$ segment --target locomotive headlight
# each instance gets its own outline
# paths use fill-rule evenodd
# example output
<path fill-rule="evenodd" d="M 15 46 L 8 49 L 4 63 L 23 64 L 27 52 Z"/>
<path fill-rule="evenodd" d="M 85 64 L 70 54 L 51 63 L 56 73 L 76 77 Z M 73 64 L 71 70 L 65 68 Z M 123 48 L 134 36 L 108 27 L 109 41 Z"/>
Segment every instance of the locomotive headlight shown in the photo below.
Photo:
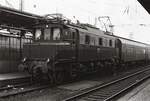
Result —
<path fill-rule="evenodd" d="M 48 59 L 47 57 L 46 63 L 49 63 L 50 61 L 49 57 Z"/>
<path fill-rule="evenodd" d="M 27 58 L 26 57 L 22 59 L 23 64 L 25 62 Z"/>

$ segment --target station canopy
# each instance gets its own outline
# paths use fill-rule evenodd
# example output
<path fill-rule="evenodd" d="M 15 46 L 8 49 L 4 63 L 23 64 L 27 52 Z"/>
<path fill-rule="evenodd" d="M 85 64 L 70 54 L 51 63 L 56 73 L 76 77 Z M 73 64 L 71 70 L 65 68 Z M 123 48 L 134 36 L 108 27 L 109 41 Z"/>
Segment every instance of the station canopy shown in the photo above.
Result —
<path fill-rule="evenodd" d="M 34 25 L 38 23 L 43 22 L 44 19 L 41 16 L 25 12 L 22 12 L 18 10 L 5 7 L 1 6 L 0 7 L 0 28 L 5 27 L 17 29 L 17 28 L 19 29 L 23 28 L 21 29 L 29 28 L 29 29 Z"/>
<path fill-rule="evenodd" d="M 148 12 L 150 15 L 150 0 L 138 0 L 139 2 Z"/>

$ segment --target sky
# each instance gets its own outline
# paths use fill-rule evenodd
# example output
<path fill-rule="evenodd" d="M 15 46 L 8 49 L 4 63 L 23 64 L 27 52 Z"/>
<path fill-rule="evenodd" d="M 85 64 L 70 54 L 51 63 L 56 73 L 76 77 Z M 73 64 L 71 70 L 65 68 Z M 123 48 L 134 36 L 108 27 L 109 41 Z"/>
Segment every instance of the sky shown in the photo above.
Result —
<path fill-rule="evenodd" d="M 117 35 L 128 38 L 136 40 L 147 43 L 150 43 L 150 37 L 149 39 L 150 33 L 149 35 L 150 29 L 150 16 L 146 10 L 136 1 L 138 0 L 23 0 L 24 2 L 24 11 L 40 15 L 42 15 L 54 13 L 61 13 L 65 16 L 73 20 L 73 16 L 81 22 L 86 23 L 95 24 L 95 18 L 97 18 L 100 16 L 109 16 L 112 24 L 114 25 L 114 34 Z M 12 7 L 18 9 L 19 9 L 19 0 L 0 0 L 0 4 L 4 6 Z M 101 24 L 97 19 L 97 23 L 96 26 L 101 28 Z M 5 1 L 9 1 L 9 3 L 7 2 Z"/>

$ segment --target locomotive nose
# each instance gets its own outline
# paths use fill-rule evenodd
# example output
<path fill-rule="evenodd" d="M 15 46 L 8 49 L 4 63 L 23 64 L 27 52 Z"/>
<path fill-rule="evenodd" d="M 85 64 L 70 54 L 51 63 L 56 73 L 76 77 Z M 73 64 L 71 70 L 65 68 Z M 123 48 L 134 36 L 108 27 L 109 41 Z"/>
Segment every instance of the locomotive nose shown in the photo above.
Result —
<path fill-rule="evenodd" d="M 24 44 L 23 53 L 24 58 L 25 57 L 34 59 L 35 58 L 50 58 L 55 57 L 55 56 L 57 52 L 56 48 L 57 50 L 57 46 L 55 45 L 43 44 L 45 45 L 41 44 L 34 44 L 30 45 L 26 44 L 25 46 Z"/>

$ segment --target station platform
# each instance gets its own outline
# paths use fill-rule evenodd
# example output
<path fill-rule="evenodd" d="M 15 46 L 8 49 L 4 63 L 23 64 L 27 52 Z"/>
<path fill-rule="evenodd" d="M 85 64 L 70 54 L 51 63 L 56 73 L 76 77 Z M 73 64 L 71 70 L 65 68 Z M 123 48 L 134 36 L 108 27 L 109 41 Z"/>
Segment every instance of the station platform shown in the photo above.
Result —
<path fill-rule="evenodd" d="M 29 73 L 21 72 L 16 72 L 14 73 L 10 73 L 0 74 L 0 87 L 10 85 L 17 84 L 29 81 L 31 76 L 32 75 L 27 74 Z"/>
<path fill-rule="evenodd" d="M 143 83 L 131 91 L 129 92 L 124 96 L 117 100 L 118 101 L 150 101 L 150 79 L 147 80 Z"/>

